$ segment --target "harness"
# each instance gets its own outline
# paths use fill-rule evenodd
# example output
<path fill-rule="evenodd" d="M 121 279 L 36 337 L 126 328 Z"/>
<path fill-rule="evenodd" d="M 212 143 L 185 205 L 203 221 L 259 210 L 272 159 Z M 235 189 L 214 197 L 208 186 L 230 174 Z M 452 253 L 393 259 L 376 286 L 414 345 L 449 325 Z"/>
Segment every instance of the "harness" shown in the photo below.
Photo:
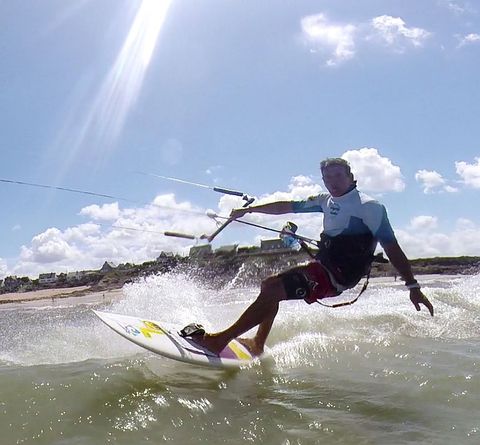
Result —
<path fill-rule="evenodd" d="M 334 308 L 350 305 L 356 302 L 368 287 L 371 269 L 373 262 L 388 263 L 381 253 L 374 256 L 374 253 L 377 242 L 371 233 L 360 234 L 356 235 L 338 235 L 334 237 L 322 233 L 318 245 L 319 251 L 315 258 L 323 264 L 334 277 L 338 283 L 348 288 L 352 288 L 360 281 L 362 277 L 366 276 L 366 280 L 363 285 L 358 295 L 352 300 L 345 302 L 330 305 L 323 303 L 319 300 L 316 301 L 323 306 Z"/>
<path fill-rule="evenodd" d="M 332 274 L 336 281 L 343 286 L 350 288 L 355 286 L 360 280 L 364 276 L 370 273 L 372 263 L 375 258 L 373 254 L 376 246 L 376 240 L 371 233 L 360 234 L 356 235 L 340 235 L 332 237 L 322 232 L 318 245 L 319 251 L 315 258 L 322 263 Z"/>
<path fill-rule="evenodd" d="M 313 253 L 303 240 L 295 235 L 297 225 L 289 221 L 282 229 L 280 236 L 285 246 L 297 250 L 301 248 L 312 258 L 320 262 L 333 276 L 336 282 L 347 288 L 353 288 L 366 275 L 366 280 L 357 296 L 350 301 L 328 305 L 318 300 L 315 301 L 323 306 L 334 308 L 345 306 L 355 303 L 368 287 L 372 262 L 388 263 L 381 253 L 374 255 L 377 241 L 370 232 L 362 234 L 329 236 L 323 232 L 317 244 L 319 250 L 317 254 Z M 310 288 L 312 289 L 318 284 L 305 277 Z"/>

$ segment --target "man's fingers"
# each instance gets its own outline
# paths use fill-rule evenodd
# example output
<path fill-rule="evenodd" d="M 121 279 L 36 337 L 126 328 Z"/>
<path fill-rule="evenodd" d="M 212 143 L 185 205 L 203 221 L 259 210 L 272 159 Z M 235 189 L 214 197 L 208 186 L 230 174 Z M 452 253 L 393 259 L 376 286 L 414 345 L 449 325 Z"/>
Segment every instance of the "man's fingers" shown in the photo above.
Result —
<path fill-rule="evenodd" d="M 416 310 L 419 311 L 421 310 L 420 306 L 416 298 L 415 298 L 411 296 L 410 295 L 410 299 L 413 304 L 414 305 Z"/>
<path fill-rule="evenodd" d="M 426 307 L 427 307 L 429 311 L 431 316 L 433 317 L 434 315 L 434 311 L 433 306 L 428 299 L 425 298 L 425 299 L 424 303 Z"/>
<path fill-rule="evenodd" d="M 429 311 L 431 316 L 435 315 L 434 314 L 434 311 L 433 306 L 429 300 L 428 299 L 428 298 L 423 295 L 420 301 Z"/>
<path fill-rule="evenodd" d="M 420 303 L 422 304 L 428 309 L 431 316 L 434 316 L 434 311 L 433 306 L 428 299 L 424 296 L 420 297 L 422 298 L 410 297 L 410 298 L 415 307 L 417 311 L 421 311 Z"/>

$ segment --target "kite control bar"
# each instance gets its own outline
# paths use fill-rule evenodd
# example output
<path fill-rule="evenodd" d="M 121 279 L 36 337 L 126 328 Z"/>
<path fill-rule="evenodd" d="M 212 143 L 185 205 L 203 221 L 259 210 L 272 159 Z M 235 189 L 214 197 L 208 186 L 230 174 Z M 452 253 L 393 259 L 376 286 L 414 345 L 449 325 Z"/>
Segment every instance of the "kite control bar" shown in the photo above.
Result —
<path fill-rule="evenodd" d="M 219 227 L 217 229 L 213 234 L 209 235 L 205 235 L 205 234 L 200 237 L 202 239 L 206 239 L 209 243 L 222 231 L 232 222 L 236 219 L 231 217 L 232 218 L 229 218 Z M 242 196 L 245 201 L 246 201 L 242 207 L 245 208 L 252 204 L 254 202 L 255 198 L 250 198 L 246 195 Z M 215 217 L 211 215 L 210 215 L 208 216 Z"/>
<path fill-rule="evenodd" d="M 204 188 L 207 188 L 219 193 L 241 197 L 244 201 L 243 208 L 247 207 L 253 203 L 255 199 L 242 192 L 221 187 L 211 187 L 206 185 L 171 177 L 161 176 L 162 175 L 149 174 L 149 175 L 172 181 L 179 182 Z M 209 243 L 235 219 L 233 218 L 228 218 L 224 223 L 217 228 L 215 232 L 210 235 L 204 234 L 198 238 L 192 235 L 169 231 L 164 232 L 164 236 L 170 236 L 196 240 L 198 239 L 207 240 Z M 213 212 L 207 212 L 207 216 L 208 216 L 214 219 L 218 216 Z"/>

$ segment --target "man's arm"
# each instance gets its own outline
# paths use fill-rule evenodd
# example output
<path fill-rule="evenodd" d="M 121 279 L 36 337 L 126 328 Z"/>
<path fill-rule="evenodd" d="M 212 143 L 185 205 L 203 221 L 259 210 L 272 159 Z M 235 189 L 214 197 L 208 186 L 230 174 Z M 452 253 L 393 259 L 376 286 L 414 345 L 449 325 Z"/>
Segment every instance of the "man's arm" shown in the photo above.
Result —
<path fill-rule="evenodd" d="M 396 240 L 393 242 L 382 244 L 383 249 L 394 267 L 396 268 L 404 280 L 406 285 L 410 291 L 410 299 L 414 305 L 417 311 L 421 311 L 420 304 L 422 304 L 426 306 L 432 317 L 434 314 L 434 310 L 432 305 L 425 295 L 421 291 L 419 286 L 412 272 L 410 264 L 406 256 Z"/>
<path fill-rule="evenodd" d="M 241 217 L 248 213 L 262 213 L 276 215 L 289 213 L 293 213 L 293 205 L 291 201 L 279 201 L 261 205 L 244 208 L 235 209 L 231 211 L 230 217 L 236 219 Z"/>

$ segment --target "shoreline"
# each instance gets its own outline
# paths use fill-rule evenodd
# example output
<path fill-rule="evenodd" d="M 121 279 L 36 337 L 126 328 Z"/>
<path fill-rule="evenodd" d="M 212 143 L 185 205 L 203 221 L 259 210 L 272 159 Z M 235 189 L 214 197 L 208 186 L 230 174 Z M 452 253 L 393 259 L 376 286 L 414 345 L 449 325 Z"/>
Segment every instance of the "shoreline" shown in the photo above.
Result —
<path fill-rule="evenodd" d="M 57 289 L 57 288 L 48 289 L 19 293 L 8 293 L 0 295 L 0 308 L 24 307 L 44 305 L 49 302 L 55 303 L 59 300 L 69 303 L 75 303 L 77 304 L 88 303 L 109 302 L 122 296 L 123 294 L 123 287 L 100 290 L 86 286 L 77 286 L 79 287 Z M 469 275 L 455 274 L 427 274 L 425 275 L 418 275 L 417 278 L 422 286 L 426 288 L 441 281 L 444 282 L 454 279 L 466 278 Z M 392 277 L 372 277 L 370 280 L 370 285 L 403 287 L 403 283 L 401 279 L 396 280 Z"/>
<path fill-rule="evenodd" d="M 79 287 L 55 289 L 56 288 L 18 293 L 8 293 L 0 295 L 0 308 L 25 307 L 43 305 L 49 302 L 55 303 L 59 300 L 69 303 L 74 302 L 79 304 L 83 303 L 109 301 L 117 298 L 123 294 L 122 288 L 115 288 L 102 290 L 94 289 L 88 286 L 77 286 Z"/>

